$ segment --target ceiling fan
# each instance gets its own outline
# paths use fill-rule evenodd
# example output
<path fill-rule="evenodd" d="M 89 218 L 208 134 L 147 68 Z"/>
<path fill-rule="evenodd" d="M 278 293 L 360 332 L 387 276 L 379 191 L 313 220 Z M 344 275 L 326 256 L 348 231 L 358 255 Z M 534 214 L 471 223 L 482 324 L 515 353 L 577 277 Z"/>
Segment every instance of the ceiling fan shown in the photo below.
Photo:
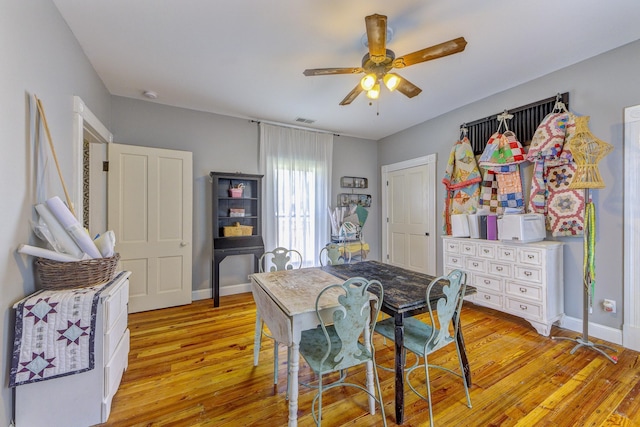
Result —
<path fill-rule="evenodd" d="M 395 73 L 389 72 L 394 68 L 398 69 L 457 53 L 464 50 L 467 43 L 465 39 L 461 37 L 414 52 L 397 58 L 394 52 L 386 48 L 387 26 L 387 16 L 375 14 L 365 17 L 367 39 L 369 52 L 362 59 L 362 66 L 353 68 L 329 68 L 307 69 L 302 73 L 306 76 L 315 76 L 341 74 L 353 74 L 366 73 L 360 83 L 341 101 L 339 105 L 347 105 L 353 102 L 362 91 L 367 91 L 367 96 L 372 99 L 378 99 L 381 79 L 390 90 L 397 90 L 410 98 L 419 94 L 422 90 L 404 78 Z"/>

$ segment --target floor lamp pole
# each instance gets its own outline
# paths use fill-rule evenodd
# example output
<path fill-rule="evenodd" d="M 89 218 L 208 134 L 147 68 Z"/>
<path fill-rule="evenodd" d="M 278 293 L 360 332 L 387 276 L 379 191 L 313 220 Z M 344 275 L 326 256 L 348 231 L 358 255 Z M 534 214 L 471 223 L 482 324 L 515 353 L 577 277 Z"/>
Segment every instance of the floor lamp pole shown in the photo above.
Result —
<path fill-rule="evenodd" d="M 583 322 L 582 337 L 571 338 L 567 337 L 551 337 L 555 340 L 569 340 L 577 343 L 569 353 L 574 354 L 578 348 L 583 347 L 589 348 L 603 355 L 613 363 L 617 364 L 617 358 L 606 353 L 602 348 L 605 348 L 617 352 L 616 348 L 602 344 L 597 344 L 589 341 L 588 325 L 590 310 L 590 293 L 589 291 L 591 283 L 591 264 L 586 261 L 586 253 L 585 256 L 585 265 L 583 271 Z M 589 246 L 588 244 L 591 237 L 591 232 L 595 232 L 594 224 L 588 224 L 588 222 L 596 218 L 588 217 L 587 206 L 591 201 L 591 194 L 589 188 L 584 188 L 584 195 L 585 201 L 583 234 L 584 242 L 584 247 L 586 251 Z"/>

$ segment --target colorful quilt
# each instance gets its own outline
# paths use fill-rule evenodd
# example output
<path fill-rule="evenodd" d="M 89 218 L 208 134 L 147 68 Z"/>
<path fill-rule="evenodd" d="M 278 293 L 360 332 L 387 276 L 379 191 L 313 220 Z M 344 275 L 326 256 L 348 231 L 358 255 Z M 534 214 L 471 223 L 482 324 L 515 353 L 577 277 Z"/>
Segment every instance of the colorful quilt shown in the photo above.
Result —
<path fill-rule="evenodd" d="M 117 278 L 108 283 L 89 287 L 64 290 L 44 290 L 27 297 L 16 305 L 16 319 L 14 345 L 9 387 L 15 387 L 21 385 L 88 371 L 94 368 L 95 363 L 94 348 L 97 308 L 100 294 L 114 282 Z"/>
<path fill-rule="evenodd" d="M 567 189 L 575 175 L 576 165 L 571 154 L 568 142 L 575 132 L 575 116 L 567 111 L 558 113 L 551 113 L 546 116 L 539 125 L 532 139 L 531 146 L 527 155 L 527 160 L 534 162 L 534 170 L 531 184 L 528 211 L 546 215 L 546 228 L 555 236 L 578 236 L 583 234 L 584 218 L 584 196 L 581 191 Z"/>
<path fill-rule="evenodd" d="M 466 137 L 456 142 L 450 153 L 446 170 L 442 182 L 445 186 L 447 191 L 443 215 L 444 219 L 444 226 L 443 228 L 447 235 L 451 235 L 451 227 L 450 216 L 455 214 L 474 213 L 477 209 L 479 200 L 481 177 L 470 142 Z"/>

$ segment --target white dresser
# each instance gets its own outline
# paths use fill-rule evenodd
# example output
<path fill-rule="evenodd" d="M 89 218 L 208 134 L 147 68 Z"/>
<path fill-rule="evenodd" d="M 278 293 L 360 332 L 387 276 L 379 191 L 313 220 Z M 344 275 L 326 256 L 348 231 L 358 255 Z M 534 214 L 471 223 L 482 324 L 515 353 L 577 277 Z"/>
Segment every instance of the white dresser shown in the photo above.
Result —
<path fill-rule="evenodd" d="M 113 284 L 100 295 L 97 311 L 95 335 L 95 368 L 85 372 L 23 385 L 15 386 L 15 427 L 85 427 L 106 422 L 109 416 L 112 400 L 119 386 L 122 376 L 128 365 L 129 341 L 129 330 L 127 326 L 127 313 L 129 294 L 129 280 L 130 272 L 124 272 L 115 278 Z"/>
<path fill-rule="evenodd" d="M 564 316 L 563 289 L 563 246 L 562 242 L 544 241 L 533 243 L 511 243 L 481 239 L 455 238 L 443 236 L 443 261 L 445 274 L 456 268 L 467 272 L 467 284 L 477 288 L 477 293 L 467 297 L 468 301 L 527 319 L 540 335 L 549 336 L 552 324 Z"/>

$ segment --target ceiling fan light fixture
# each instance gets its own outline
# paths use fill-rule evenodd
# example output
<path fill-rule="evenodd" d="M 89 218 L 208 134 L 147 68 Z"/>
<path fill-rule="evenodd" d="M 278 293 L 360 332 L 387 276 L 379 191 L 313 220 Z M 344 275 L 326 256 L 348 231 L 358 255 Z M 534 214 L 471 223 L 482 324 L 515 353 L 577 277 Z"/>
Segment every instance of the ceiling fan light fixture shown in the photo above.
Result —
<path fill-rule="evenodd" d="M 374 100 L 379 98 L 380 90 L 380 84 L 378 83 L 376 83 L 371 89 L 367 91 L 367 97 Z"/>
<path fill-rule="evenodd" d="M 371 73 L 366 75 L 361 79 L 360 85 L 365 91 L 369 91 L 373 89 L 377 82 L 377 77 L 375 74 Z"/>
<path fill-rule="evenodd" d="M 399 86 L 400 82 L 400 78 L 397 74 L 391 73 L 387 73 L 383 78 L 383 79 L 385 86 L 390 90 L 388 91 L 393 91 Z"/>

